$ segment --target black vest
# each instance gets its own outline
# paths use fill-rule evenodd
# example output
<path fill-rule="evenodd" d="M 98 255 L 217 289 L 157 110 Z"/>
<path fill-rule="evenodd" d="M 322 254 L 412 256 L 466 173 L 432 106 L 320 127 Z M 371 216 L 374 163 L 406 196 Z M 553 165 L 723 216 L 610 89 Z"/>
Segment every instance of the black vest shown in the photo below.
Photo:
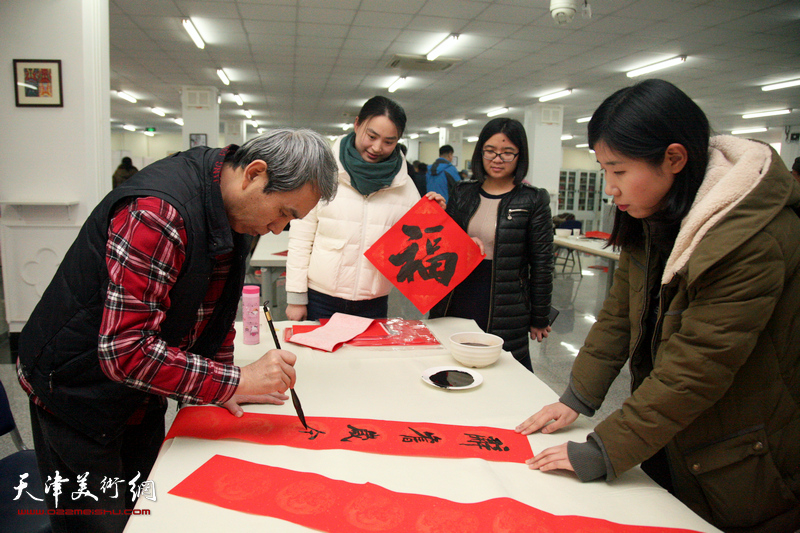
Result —
<path fill-rule="evenodd" d="M 223 149 L 197 148 L 177 154 L 148 166 L 107 195 L 93 211 L 84 224 L 22 331 L 19 340 L 19 364 L 36 395 L 51 412 L 77 429 L 104 444 L 121 434 L 128 419 L 147 397 L 146 393 L 111 380 L 103 373 L 98 360 L 98 339 L 109 278 L 105 252 L 110 221 L 118 205 L 135 197 L 154 196 L 165 200 L 177 209 L 184 221 L 187 236 L 186 257 L 176 281 L 169 292 L 171 306 L 161 324 L 160 338 L 170 346 L 178 346 L 196 323 L 198 310 L 207 291 L 216 256 L 234 251 L 234 261 L 221 298 L 215 306 L 214 313 L 191 349 L 194 354 L 211 357 L 217 353 L 235 318 L 244 278 L 246 258 L 251 238 L 231 231 L 222 201 L 219 180 L 225 155 L 238 147 L 233 146 Z"/>

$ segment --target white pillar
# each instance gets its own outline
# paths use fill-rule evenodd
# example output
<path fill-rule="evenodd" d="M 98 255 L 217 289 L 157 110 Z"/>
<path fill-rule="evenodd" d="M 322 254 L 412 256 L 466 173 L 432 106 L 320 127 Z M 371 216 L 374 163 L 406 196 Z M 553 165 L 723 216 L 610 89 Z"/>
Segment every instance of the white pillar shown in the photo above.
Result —
<path fill-rule="evenodd" d="M 526 181 L 537 187 L 546 189 L 550 195 L 551 211 L 554 216 L 557 212 L 558 183 L 562 160 L 561 140 L 563 121 L 563 105 L 535 104 L 525 108 L 524 117 L 524 125 L 528 139 L 528 144 L 530 163 Z"/>
<path fill-rule="evenodd" d="M 184 122 L 182 138 L 183 149 L 187 149 L 199 143 L 211 147 L 219 147 L 219 106 L 217 102 L 218 90 L 214 87 L 201 87 L 183 86 L 181 95 L 182 107 L 182 114 Z"/>
<path fill-rule="evenodd" d="M 109 8 L 107 0 L 60 0 L 47 2 L 0 1 L 0 30 L 4 45 L 0 54 L 5 68 L 0 69 L 0 85 L 9 91 L 0 103 L 0 173 L 0 199 L 2 210 L 0 233 L 6 312 L 10 332 L 20 332 L 89 212 L 111 188 L 110 96 L 109 81 Z M 13 59 L 60 59 L 63 107 L 17 107 L 11 90 L 14 86 Z"/>
<path fill-rule="evenodd" d="M 229 145 L 234 144 L 240 146 L 247 140 L 246 136 L 247 124 L 245 120 L 229 120 L 225 122 L 225 137 L 224 144 Z"/>

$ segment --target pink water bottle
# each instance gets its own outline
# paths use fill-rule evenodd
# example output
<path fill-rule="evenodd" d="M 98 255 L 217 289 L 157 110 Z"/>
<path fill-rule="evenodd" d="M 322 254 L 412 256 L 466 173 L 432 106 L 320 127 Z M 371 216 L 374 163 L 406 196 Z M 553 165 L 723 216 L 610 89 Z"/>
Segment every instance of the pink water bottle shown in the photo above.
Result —
<path fill-rule="evenodd" d="M 259 311 L 260 287 L 256 285 L 246 285 L 243 287 L 242 302 L 243 336 L 244 344 L 249 345 L 260 344 L 260 315 Z"/>

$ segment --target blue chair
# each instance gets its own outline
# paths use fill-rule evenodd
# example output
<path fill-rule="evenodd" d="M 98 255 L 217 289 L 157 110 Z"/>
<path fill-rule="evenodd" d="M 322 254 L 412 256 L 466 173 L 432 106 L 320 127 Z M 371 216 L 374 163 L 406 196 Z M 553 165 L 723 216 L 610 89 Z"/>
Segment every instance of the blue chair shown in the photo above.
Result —
<path fill-rule="evenodd" d="M 0 459 L 0 531 L 20 533 L 51 533 L 51 526 L 45 502 L 34 499 L 30 495 L 44 499 L 44 492 L 34 451 L 26 448 L 22 440 L 13 417 L 6 392 L 0 381 L 0 436 L 10 434 L 11 439 L 18 451 Z M 16 500 L 19 492 L 17 489 L 24 474 L 29 474 L 23 479 L 27 485 Z M 20 510 L 30 510 L 43 514 L 18 514 Z"/>

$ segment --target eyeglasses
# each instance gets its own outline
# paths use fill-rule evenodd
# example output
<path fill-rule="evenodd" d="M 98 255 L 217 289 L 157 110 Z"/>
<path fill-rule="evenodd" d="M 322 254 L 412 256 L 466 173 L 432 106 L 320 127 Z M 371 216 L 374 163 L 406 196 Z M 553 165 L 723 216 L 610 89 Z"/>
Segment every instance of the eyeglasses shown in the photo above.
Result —
<path fill-rule="evenodd" d="M 502 153 L 498 153 L 492 150 L 486 149 L 482 151 L 483 158 L 490 161 L 494 159 L 499 156 L 502 162 L 512 162 L 520 153 L 512 153 L 506 152 Z"/>

